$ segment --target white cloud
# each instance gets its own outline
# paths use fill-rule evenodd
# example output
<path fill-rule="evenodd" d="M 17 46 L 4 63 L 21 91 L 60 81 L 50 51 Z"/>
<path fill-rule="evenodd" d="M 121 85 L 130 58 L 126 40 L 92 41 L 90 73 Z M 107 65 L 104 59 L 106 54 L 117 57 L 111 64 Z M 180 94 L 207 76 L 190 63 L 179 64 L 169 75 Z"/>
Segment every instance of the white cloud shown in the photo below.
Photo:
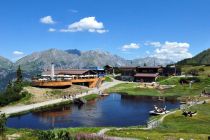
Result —
<path fill-rule="evenodd" d="M 191 58 L 192 56 L 192 55 L 189 51 L 190 44 L 189 43 L 177 42 L 172 42 L 166 41 L 165 43 L 161 44 L 159 48 L 155 48 L 157 49 L 155 50 L 153 55 L 151 56 L 164 59 L 170 59 L 174 61 L 179 61 L 186 58 Z"/>
<path fill-rule="evenodd" d="M 147 42 L 143 44 L 146 46 L 152 46 L 157 47 L 161 47 L 161 43 L 159 42 Z"/>
<path fill-rule="evenodd" d="M 104 30 L 104 26 L 102 22 L 98 22 L 95 17 L 87 17 L 85 18 L 84 18 L 77 22 L 71 23 L 73 24 L 68 25 L 67 29 L 62 29 L 59 31 L 64 32 L 79 32 L 83 31 L 94 32 L 101 33 L 101 34 L 109 31 L 105 29 Z"/>
<path fill-rule="evenodd" d="M 24 53 L 20 51 L 13 51 L 13 55 L 17 55 L 15 56 L 20 55 L 24 55 Z"/>
<path fill-rule="evenodd" d="M 40 22 L 44 24 L 55 24 L 55 22 L 51 16 L 46 16 L 41 18 L 40 17 Z"/>
<path fill-rule="evenodd" d="M 141 47 L 137 44 L 135 43 L 132 43 L 122 46 L 121 50 L 124 51 L 126 51 L 132 49 L 139 49 Z"/>
<path fill-rule="evenodd" d="M 49 28 L 48 31 L 51 32 L 55 32 L 57 30 L 53 28 Z"/>

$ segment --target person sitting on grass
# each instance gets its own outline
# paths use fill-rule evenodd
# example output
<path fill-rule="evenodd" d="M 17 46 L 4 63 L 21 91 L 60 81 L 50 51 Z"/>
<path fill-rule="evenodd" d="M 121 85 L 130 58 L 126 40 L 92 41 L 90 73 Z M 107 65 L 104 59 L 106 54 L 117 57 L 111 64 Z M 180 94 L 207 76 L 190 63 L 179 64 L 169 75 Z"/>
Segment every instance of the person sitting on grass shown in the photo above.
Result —
<path fill-rule="evenodd" d="M 186 111 L 184 110 L 182 114 L 183 115 L 186 117 L 188 116 L 191 117 L 197 113 L 197 111 L 194 112 L 190 111 Z"/>

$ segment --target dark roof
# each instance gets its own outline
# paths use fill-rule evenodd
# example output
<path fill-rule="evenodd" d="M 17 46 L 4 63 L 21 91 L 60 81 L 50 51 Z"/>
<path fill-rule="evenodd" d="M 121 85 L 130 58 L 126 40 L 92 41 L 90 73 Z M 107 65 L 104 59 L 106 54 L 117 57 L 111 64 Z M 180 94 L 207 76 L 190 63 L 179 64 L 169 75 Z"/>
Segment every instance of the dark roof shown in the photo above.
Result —
<path fill-rule="evenodd" d="M 119 69 L 136 69 L 136 67 L 119 67 Z"/>
<path fill-rule="evenodd" d="M 94 71 L 90 70 L 76 69 L 70 69 L 66 70 L 55 70 L 54 74 L 55 72 L 55 76 L 56 75 L 62 74 L 61 75 L 63 74 L 70 75 L 82 75 L 88 72 L 95 73 Z M 50 75 L 51 73 L 51 71 L 45 71 L 41 74 L 46 75 Z"/>
<path fill-rule="evenodd" d="M 147 68 L 154 68 L 159 69 L 157 68 L 162 68 L 162 66 L 142 66 L 144 67 L 139 66 L 136 68 L 140 69 L 138 68 L 144 68 L 142 69 Z"/>
<path fill-rule="evenodd" d="M 133 76 L 137 77 L 156 77 L 160 74 L 156 73 L 138 73 Z"/>

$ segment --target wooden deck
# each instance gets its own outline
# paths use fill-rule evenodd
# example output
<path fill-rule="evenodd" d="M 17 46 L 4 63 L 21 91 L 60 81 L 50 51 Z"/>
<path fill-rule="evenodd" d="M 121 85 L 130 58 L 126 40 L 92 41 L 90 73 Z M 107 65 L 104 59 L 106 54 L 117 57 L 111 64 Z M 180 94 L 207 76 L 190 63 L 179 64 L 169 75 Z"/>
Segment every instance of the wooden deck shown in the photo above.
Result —
<path fill-rule="evenodd" d="M 39 87 L 67 87 L 72 85 L 72 84 L 71 80 L 67 81 L 44 81 L 36 80 L 32 80 L 32 86 Z"/>
<path fill-rule="evenodd" d="M 36 80 L 32 80 L 32 86 L 39 87 L 55 87 L 53 88 L 60 87 L 67 87 L 73 85 L 71 84 L 82 83 L 88 83 L 88 87 L 90 88 L 99 87 L 101 84 L 105 79 L 106 78 L 90 78 L 84 79 L 86 78 L 82 79 L 83 78 L 79 79 L 74 79 L 66 81 L 44 81 Z"/>

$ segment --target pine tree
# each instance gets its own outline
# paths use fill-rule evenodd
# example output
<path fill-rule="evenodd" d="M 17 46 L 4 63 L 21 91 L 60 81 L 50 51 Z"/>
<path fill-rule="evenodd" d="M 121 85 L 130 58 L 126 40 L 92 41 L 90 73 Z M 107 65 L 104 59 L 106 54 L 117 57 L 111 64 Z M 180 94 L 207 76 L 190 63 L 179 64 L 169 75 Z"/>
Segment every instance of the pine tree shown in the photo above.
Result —
<path fill-rule="evenodd" d="M 22 71 L 20 65 L 19 65 L 17 70 L 16 73 L 17 78 L 16 81 L 17 83 L 21 83 L 23 78 L 22 73 Z"/>
<path fill-rule="evenodd" d="M 5 93 L 8 94 L 13 94 L 14 92 L 13 88 L 13 84 L 10 80 L 6 88 Z"/>
<path fill-rule="evenodd" d="M 3 133 L 5 129 L 6 119 L 6 115 L 5 114 L 1 114 L 0 117 L 0 133 L 2 134 Z"/>

